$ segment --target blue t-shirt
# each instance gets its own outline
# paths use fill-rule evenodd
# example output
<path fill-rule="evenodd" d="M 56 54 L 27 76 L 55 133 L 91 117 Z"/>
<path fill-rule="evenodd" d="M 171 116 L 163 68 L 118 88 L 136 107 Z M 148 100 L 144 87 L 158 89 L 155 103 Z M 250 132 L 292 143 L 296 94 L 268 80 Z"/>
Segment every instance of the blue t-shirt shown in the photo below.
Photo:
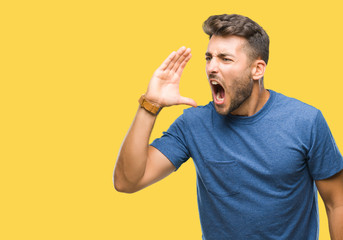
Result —
<path fill-rule="evenodd" d="M 269 100 L 258 113 L 249 117 L 229 115 L 225 116 L 220 115 L 216 112 L 212 102 L 205 106 L 186 109 L 183 114 L 174 122 L 161 138 L 155 140 L 152 145 L 164 154 L 177 168 L 191 157 L 195 165 L 197 176 L 197 195 L 200 218 L 203 235 L 203 240 L 252 240 L 256 239 L 271 240 L 311 240 L 318 239 L 318 220 L 317 191 L 314 180 L 318 180 L 328 178 L 343 169 L 343 160 L 324 118 L 320 111 L 315 108 L 297 100 L 269 90 L 270 94 Z"/>

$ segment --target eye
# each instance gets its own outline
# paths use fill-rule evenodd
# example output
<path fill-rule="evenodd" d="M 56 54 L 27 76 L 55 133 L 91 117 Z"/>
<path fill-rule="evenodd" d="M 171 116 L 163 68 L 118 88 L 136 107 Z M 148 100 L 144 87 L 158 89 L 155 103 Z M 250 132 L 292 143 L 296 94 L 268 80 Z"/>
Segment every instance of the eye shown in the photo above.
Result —
<path fill-rule="evenodd" d="M 226 62 L 231 62 L 232 60 L 228 58 L 223 58 L 223 61 Z"/>
<path fill-rule="evenodd" d="M 211 57 L 207 56 L 205 58 L 206 61 L 210 61 L 211 59 Z"/>

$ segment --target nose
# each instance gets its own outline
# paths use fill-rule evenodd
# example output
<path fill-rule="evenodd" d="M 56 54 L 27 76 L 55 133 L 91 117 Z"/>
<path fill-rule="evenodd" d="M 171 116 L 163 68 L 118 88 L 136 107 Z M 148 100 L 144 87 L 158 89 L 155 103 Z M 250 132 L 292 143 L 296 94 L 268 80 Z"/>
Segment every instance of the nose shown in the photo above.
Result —
<path fill-rule="evenodd" d="M 208 74 L 209 73 L 216 73 L 218 72 L 218 68 L 219 64 L 216 58 L 214 56 L 212 59 L 208 61 L 206 66 Z"/>

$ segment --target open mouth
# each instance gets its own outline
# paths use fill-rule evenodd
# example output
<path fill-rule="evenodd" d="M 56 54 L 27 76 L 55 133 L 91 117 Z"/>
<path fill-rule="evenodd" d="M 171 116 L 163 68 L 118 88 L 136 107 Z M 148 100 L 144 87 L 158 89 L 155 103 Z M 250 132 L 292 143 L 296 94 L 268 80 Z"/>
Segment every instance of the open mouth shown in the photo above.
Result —
<path fill-rule="evenodd" d="M 210 82 L 211 84 L 213 95 L 214 100 L 216 104 L 222 104 L 224 102 L 225 96 L 225 92 L 224 88 L 216 81 L 212 80 Z"/>

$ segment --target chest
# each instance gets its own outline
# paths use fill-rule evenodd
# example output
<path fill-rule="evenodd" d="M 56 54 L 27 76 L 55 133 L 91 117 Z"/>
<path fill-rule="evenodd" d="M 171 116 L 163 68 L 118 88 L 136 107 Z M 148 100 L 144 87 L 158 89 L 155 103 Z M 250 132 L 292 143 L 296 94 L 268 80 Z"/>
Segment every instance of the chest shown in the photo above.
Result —
<path fill-rule="evenodd" d="M 221 127 L 219 131 L 212 129 L 206 129 L 192 133 L 194 141 L 190 150 L 193 159 L 196 167 L 198 176 L 211 191 L 218 195 L 223 194 L 225 195 L 237 193 L 237 183 L 248 188 L 256 188 L 257 185 L 263 188 L 263 186 L 274 187 L 276 191 L 292 186 L 301 180 L 304 176 L 308 176 L 308 171 L 306 162 L 306 158 L 308 149 L 307 142 L 307 136 L 303 136 L 286 126 L 280 126 L 268 124 L 264 126 L 229 126 Z"/>

